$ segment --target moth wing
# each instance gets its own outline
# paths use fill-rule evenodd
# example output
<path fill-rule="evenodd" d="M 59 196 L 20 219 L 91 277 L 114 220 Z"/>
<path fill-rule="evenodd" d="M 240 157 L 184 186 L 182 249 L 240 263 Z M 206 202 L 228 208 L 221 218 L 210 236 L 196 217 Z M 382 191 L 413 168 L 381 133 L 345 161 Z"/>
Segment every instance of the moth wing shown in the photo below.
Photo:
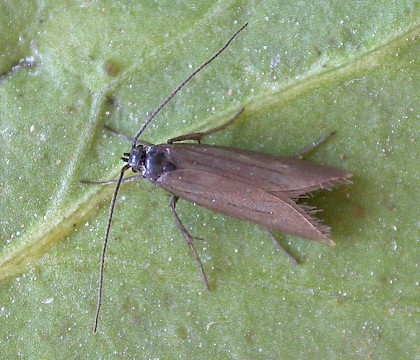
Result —
<path fill-rule="evenodd" d="M 219 174 L 234 181 L 240 181 L 265 190 L 275 195 L 296 198 L 319 189 L 329 189 L 341 183 L 348 183 L 351 174 L 341 170 L 325 166 L 318 165 L 294 158 L 283 158 L 245 150 L 227 147 L 189 144 L 167 145 L 169 158 L 176 164 L 177 169 L 189 169 L 193 166 L 195 170 L 208 173 Z"/>
<path fill-rule="evenodd" d="M 311 210 L 296 204 L 293 200 L 286 196 L 275 195 L 260 188 L 225 176 L 205 171 L 193 169 L 179 169 L 164 174 L 155 181 L 156 185 L 181 198 L 219 213 L 261 225 L 271 230 L 275 230 L 331 245 L 335 244 L 329 237 L 329 228 L 320 224 L 318 220 L 311 217 Z"/>

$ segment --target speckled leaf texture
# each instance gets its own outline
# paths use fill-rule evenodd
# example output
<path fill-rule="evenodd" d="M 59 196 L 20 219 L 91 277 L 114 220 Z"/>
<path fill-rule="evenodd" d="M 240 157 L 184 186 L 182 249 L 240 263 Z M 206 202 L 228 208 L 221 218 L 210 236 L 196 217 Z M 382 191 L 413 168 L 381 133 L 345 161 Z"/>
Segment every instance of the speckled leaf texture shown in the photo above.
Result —
<path fill-rule="evenodd" d="M 176 359 L 413 359 L 418 357 L 418 304 L 419 181 L 420 5 L 415 1 L 165 1 L 2 1 L 0 5 L 0 222 L 1 226 L 0 279 L 0 345 L 3 356 L 39 359 L 79 358 Z M 164 143 L 168 138 L 221 125 L 242 106 L 246 111 L 232 127 L 206 138 L 206 142 L 290 157 L 332 131 L 338 133 L 307 160 L 353 172 L 353 184 L 318 193 L 303 202 L 324 210 L 317 216 L 331 227 L 335 248 L 279 233 L 276 238 L 301 262 L 295 266 L 275 249 L 263 228 L 217 214 L 182 201 L 177 205 L 181 218 L 194 237 L 213 290 L 206 291 L 191 253 L 173 222 L 169 210 L 170 195 L 145 180 L 123 185 L 117 203 L 106 266 L 103 310 L 97 335 L 92 333 L 96 302 L 101 249 L 113 187 L 82 185 L 81 180 L 97 181 L 115 179 L 123 163 L 120 158 L 131 144 L 104 129 L 105 125 L 132 137 L 153 109 L 200 64 L 213 55 L 242 24 L 250 24 L 218 59 L 202 72 L 167 106 L 146 131 L 143 138 L 153 143 Z"/>

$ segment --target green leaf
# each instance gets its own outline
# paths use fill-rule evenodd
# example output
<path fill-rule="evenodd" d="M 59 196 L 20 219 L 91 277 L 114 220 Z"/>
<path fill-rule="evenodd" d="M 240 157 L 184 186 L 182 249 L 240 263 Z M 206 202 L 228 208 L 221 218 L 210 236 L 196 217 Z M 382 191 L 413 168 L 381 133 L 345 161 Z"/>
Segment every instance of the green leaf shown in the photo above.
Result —
<path fill-rule="evenodd" d="M 0 137 L 2 152 L 0 221 L 2 249 L 0 255 L 2 353 L 27 358 L 123 357 L 132 358 L 413 358 L 419 354 L 416 342 L 418 307 L 416 243 L 419 235 L 419 145 L 419 10 L 416 2 L 291 2 L 265 1 L 257 4 L 243 1 L 163 2 L 3 2 L 0 6 L 1 41 L 0 77 Z M 104 130 L 104 124 L 132 137 L 152 110 L 199 65 L 210 58 L 245 21 L 250 25 L 215 62 L 198 75 L 161 113 L 143 137 L 156 144 L 172 137 L 221 125 L 243 105 L 246 113 L 232 126 L 206 140 L 210 142 L 290 157 L 335 129 L 338 134 L 314 154 L 309 160 L 352 171 L 354 184 L 316 195 L 307 202 L 324 210 L 319 216 L 332 227 L 335 249 L 290 236 L 278 235 L 287 248 L 303 262 L 300 266 L 292 265 L 274 249 L 265 232 L 256 226 L 225 217 L 180 201 L 179 213 L 195 240 L 213 291 L 206 292 L 193 259 L 168 210 L 170 195 L 146 181 L 124 185 L 118 198 L 107 257 L 103 307 L 97 336 L 92 335 L 102 242 L 113 187 L 81 185 L 81 180 L 97 181 L 115 179 L 121 167 L 120 155 L 131 145 Z"/>

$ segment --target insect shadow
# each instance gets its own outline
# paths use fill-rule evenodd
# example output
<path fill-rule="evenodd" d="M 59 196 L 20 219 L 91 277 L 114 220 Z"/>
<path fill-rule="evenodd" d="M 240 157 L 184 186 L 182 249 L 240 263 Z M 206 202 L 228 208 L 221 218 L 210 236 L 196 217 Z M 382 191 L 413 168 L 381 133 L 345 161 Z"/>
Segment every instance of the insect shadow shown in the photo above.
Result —
<path fill-rule="evenodd" d="M 329 236 L 330 229 L 314 217 L 316 209 L 302 204 L 297 204 L 297 200 L 316 190 L 329 189 L 343 183 L 349 183 L 350 173 L 337 169 L 307 162 L 301 159 L 333 135 L 332 133 L 312 145 L 295 157 L 283 158 L 237 148 L 200 144 L 204 137 L 223 130 L 236 121 L 243 112 L 243 107 L 225 124 L 207 131 L 188 134 L 170 139 L 164 144 L 155 145 L 140 139 L 140 136 L 154 118 L 193 77 L 221 54 L 248 24 L 244 24 L 217 53 L 199 67 L 168 96 L 149 117 L 131 141 L 131 150 L 122 159 L 126 164 L 122 167 L 118 179 L 99 183 L 83 182 L 104 185 L 116 184 L 111 202 L 101 260 L 99 289 L 94 331 L 97 332 L 102 299 L 106 251 L 118 192 L 122 184 L 145 178 L 173 195 L 170 205 L 170 211 L 176 224 L 187 243 L 200 270 L 201 276 L 206 288 L 211 289 L 202 263 L 195 247 L 193 238 L 183 224 L 176 211 L 176 205 L 180 198 L 225 215 L 260 225 L 268 231 L 271 239 L 278 249 L 296 263 L 296 259 L 286 252 L 274 237 L 272 231 L 276 230 L 329 245 L 335 245 Z M 124 174 L 130 169 L 139 175 L 124 179 Z M 183 142 L 193 140 L 198 144 Z"/>

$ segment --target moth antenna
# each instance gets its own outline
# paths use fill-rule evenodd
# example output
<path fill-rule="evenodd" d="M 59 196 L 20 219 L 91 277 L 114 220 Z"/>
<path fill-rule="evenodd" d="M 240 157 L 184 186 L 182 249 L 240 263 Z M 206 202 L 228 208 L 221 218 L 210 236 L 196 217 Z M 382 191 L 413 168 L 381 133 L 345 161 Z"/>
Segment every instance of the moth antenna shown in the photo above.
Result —
<path fill-rule="evenodd" d="M 99 283 L 97 305 L 93 332 L 96 334 L 98 329 L 99 318 L 102 302 L 102 298 L 104 279 L 104 273 L 106 252 L 108 243 L 111 225 L 116 202 L 117 196 L 124 174 L 130 167 L 127 163 L 121 170 L 116 185 L 111 202 L 102 252 L 100 271 L 100 279 Z M 220 55 L 230 44 L 234 39 L 249 23 L 245 23 L 241 28 L 236 31 L 221 49 L 199 67 L 178 86 L 158 107 L 149 117 L 136 134 L 132 141 L 132 147 L 135 148 L 137 144 L 138 139 L 149 124 L 156 116 L 172 99 L 194 76 L 202 70 Z M 130 155 L 128 153 L 123 155 Z"/>
<path fill-rule="evenodd" d="M 109 213 L 104 241 L 103 246 L 101 259 L 100 274 L 100 281 L 98 291 L 98 295 L 96 313 L 95 318 L 94 329 L 93 331 L 96 335 L 98 328 L 99 317 L 102 301 L 102 297 L 104 278 L 104 273 L 105 259 L 110 230 L 111 224 L 116 202 L 117 195 L 125 172 L 131 167 L 127 163 L 121 170 L 113 195 L 110 207 L 110 211 Z"/>
<path fill-rule="evenodd" d="M 249 23 L 245 23 L 241 28 L 236 31 L 220 50 L 216 53 L 209 59 L 206 61 L 199 67 L 189 76 L 169 95 L 158 107 L 149 117 L 146 121 L 142 126 L 135 136 L 132 141 L 132 147 L 134 148 L 138 139 L 143 132 L 149 124 L 156 116 L 172 99 L 191 79 L 204 68 L 208 65 L 220 55 L 230 44 L 234 39 Z"/>

